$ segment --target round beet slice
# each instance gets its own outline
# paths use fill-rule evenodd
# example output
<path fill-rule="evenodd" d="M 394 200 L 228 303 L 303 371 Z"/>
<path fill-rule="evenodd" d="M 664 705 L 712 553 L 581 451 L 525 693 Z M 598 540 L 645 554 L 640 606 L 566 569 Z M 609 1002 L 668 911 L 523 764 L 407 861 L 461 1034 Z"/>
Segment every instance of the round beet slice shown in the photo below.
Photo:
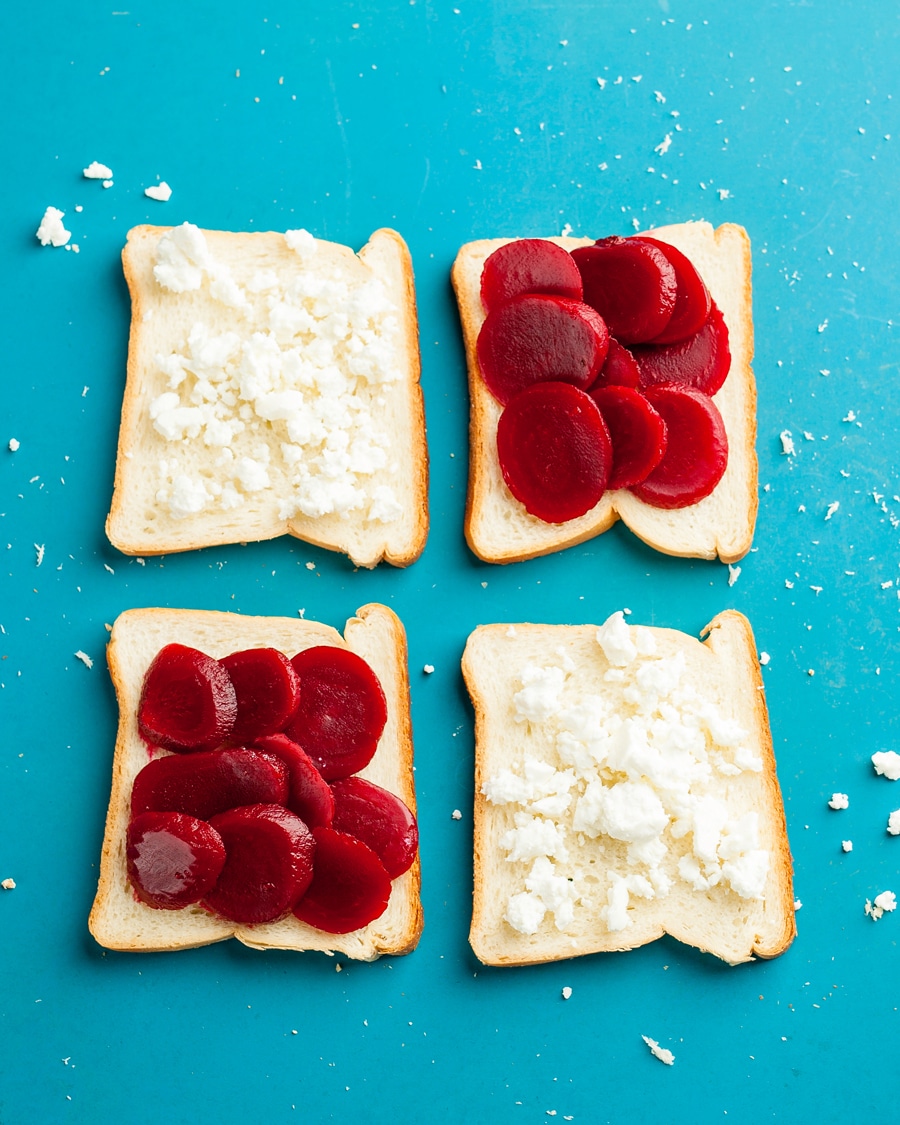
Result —
<path fill-rule="evenodd" d="M 335 802 L 331 787 L 302 748 L 282 733 L 257 739 L 256 748 L 281 760 L 288 770 L 288 795 L 285 803 L 290 810 L 298 815 L 310 828 L 331 825 L 335 808 Z"/>
<path fill-rule="evenodd" d="M 362 778 L 354 776 L 331 783 L 335 804 L 333 828 L 363 841 L 377 854 L 391 879 L 397 878 L 412 865 L 418 846 L 418 833 L 416 819 L 404 802 L 394 794 Z"/>
<path fill-rule="evenodd" d="M 605 490 L 612 461 L 612 450 L 608 432 L 597 405 L 588 394 L 566 383 L 549 382 L 535 385 L 514 397 L 500 416 L 497 433 L 497 450 L 502 474 L 511 492 L 531 514 L 549 523 L 562 523 L 586 513 L 599 501 Z"/>
<path fill-rule="evenodd" d="M 591 307 L 581 302 L 559 297 L 527 293 L 492 310 L 485 319 L 477 339 L 477 356 L 484 382 L 497 400 L 505 406 L 517 392 L 542 381 L 566 382 L 584 389 L 596 379 L 606 358 L 609 334 L 601 316 Z"/>
<path fill-rule="evenodd" d="M 261 737 L 282 731 L 288 724 L 299 704 L 299 681 L 289 659 L 282 653 L 272 648 L 259 648 L 236 652 L 224 658 L 221 663 L 227 671 L 234 687 L 237 701 L 237 716 L 229 738 L 232 743 L 245 744 Z"/>
<path fill-rule="evenodd" d="M 652 340 L 664 330 L 674 310 L 677 289 L 674 269 L 664 254 L 654 246 L 648 243 L 613 237 L 573 251 L 572 256 L 581 272 L 584 288 L 584 301 L 597 310 L 605 321 L 611 335 L 626 345 Z"/>
<path fill-rule="evenodd" d="M 301 701 L 293 721 L 285 732 L 290 739 L 301 746 L 327 781 L 348 776 L 364 768 L 373 756 L 387 719 L 387 707 L 384 693 L 376 675 L 366 661 L 349 650 L 332 646 L 314 646 L 296 655 L 292 661 L 301 683 Z"/>
<path fill-rule="evenodd" d="M 691 261 L 680 251 L 673 246 L 641 234 L 631 239 L 654 246 L 663 253 L 674 269 L 676 280 L 676 292 L 675 305 L 669 321 L 664 330 L 652 342 L 658 344 L 667 344 L 686 339 L 699 330 L 707 320 L 711 306 L 711 299 L 708 289 Z"/>
<path fill-rule="evenodd" d="M 609 430 L 612 446 L 612 465 L 607 484 L 608 489 L 628 488 L 645 479 L 660 462 L 665 452 L 667 442 L 665 422 L 643 395 L 631 387 L 609 386 L 591 391 L 591 396 L 598 405 Z"/>
<path fill-rule="evenodd" d="M 678 343 L 634 348 L 634 355 L 640 371 L 640 389 L 664 383 L 673 383 L 694 388 L 710 396 L 720 389 L 730 369 L 731 359 L 727 326 L 719 309 L 713 304 L 705 324 L 691 337 Z"/>
<path fill-rule="evenodd" d="M 300 920 L 328 933 L 347 933 L 365 926 L 383 913 L 387 906 L 391 891 L 391 881 L 380 859 L 368 845 L 352 836 L 326 827 L 313 829 L 316 845 L 315 867 L 312 881 L 306 893 L 293 908 L 293 913 Z"/>
<path fill-rule="evenodd" d="M 235 691 L 227 672 L 220 662 L 193 648 L 179 644 L 169 644 L 159 651 L 147 671 L 138 708 L 138 726 L 143 737 L 151 743 L 176 752 L 182 752 L 207 749 L 221 744 L 231 732 L 237 714 L 237 705 Z"/>
<path fill-rule="evenodd" d="M 484 263 L 481 279 L 481 297 L 484 308 L 488 312 L 516 296 L 528 293 L 552 294 L 580 301 L 582 297 L 582 282 L 580 273 L 570 254 L 557 244 L 544 239 L 522 239 L 507 243 L 493 252 Z"/>
<path fill-rule="evenodd" d="M 721 478 L 727 465 L 728 449 L 726 432 L 720 413 L 710 397 L 693 388 L 668 384 L 648 388 L 645 394 L 651 405 L 663 418 L 667 431 L 667 445 L 665 454 L 656 469 L 642 482 L 630 489 L 637 497 L 658 508 L 677 509 L 693 504 L 711 493 Z"/>
<path fill-rule="evenodd" d="M 250 749 L 237 748 L 199 752 L 188 755 L 169 755 L 151 760 L 136 776 L 132 790 L 131 807 L 132 817 L 149 811 L 182 813 L 205 820 L 229 809 L 250 804 L 283 804 L 288 798 L 288 771 L 282 762 Z"/>
<path fill-rule="evenodd" d="M 128 876 L 136 895 L 148 905 L 161 909 L 180 909 L 202 899 L 212 890 L 225 863 L 226 853 L 221 837 L 211 825 L 200 819 L 174 812 L 147 812 L 135 818 L 128 826 L 126 838 L 126 857 Z"/>
<path fill-rule="evenodd" d="M 221 916 L 238 923 L 251 924 L 273 921 L 287 913 L 307 889 L 312 878 L 316 847 L 312 832 L 297 815 L 278 805 L 258 804 L 227 811 L 213 818 L 212 825 L 222 838 L 226 854 L 225 863 L 215 888 L 204 896 L 206 905 Z"/>
<path fill-rule="evenodd" d="M 632 353 L 615 339 L 610 337 L 606 360 L 597 378 L 588 390 L 591 392 L 605 386 L 623 386 L 636 388 L 639 382 L 640 372 L 636 361 Z"/>

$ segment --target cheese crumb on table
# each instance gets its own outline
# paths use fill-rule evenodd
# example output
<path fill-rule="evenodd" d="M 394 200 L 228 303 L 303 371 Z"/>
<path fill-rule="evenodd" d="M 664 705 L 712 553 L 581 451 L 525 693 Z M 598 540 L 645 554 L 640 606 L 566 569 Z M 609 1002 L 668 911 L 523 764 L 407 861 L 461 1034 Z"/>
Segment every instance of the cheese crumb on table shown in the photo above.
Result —
<path fill-rule="evenodd" d="M 887 828 L 887 833 L 895 836 L 900 835 L 900 808 L 891 812 L 889 816 Z"/>
<path fill-rule="evenodd" d="M 796 451 L 791 432 L 792 431 L 784 430 L 779 435 L 782 447 L 782 453 L 789 456 L 795 455 Z"/>
<path fill-rule="evenodd" d="M 423 667 L 423 672 L 426 674 L 432 674 L 434 671 L 434 666 L 430 664 L 425 664 Z"/>
<path fill-rule="evenodd" d="M 843 840 L 841 846 L 842 846 L 842 850 L 846 853 L 852 852 L 853 848 L 853 844 L 852 840 Z"/>
<path fill-rule="evenodd" d="M 36 236 L 42 246 L 50 245 L 54 247 L 60 247 L 66 245 L 71 237 L 71 232 L 65 229 L 63 222 L 64 212 L 52 206 L 48 206 L 45 211 L 40 224 L 36 232 Z"/>
<path fill-rule="evenodd" d="M 765 666 L 769 664 L 771 658 L 769 653 L 762 651 L 759 655 L 759 662 L 761 666 Z"/>
<path fill-rule="evenodd" d="M 20 447 L 20 443 L 17 438 L 9 438 L 8 447 L 11 452 L 16 452 Z"/>
<path fill-rule="evenodd" d="M 900 755 L 893 751 L 887 751 L 885 752 L 877 752 L 872 755 L 871 760 L 877 775 L 888 777 L 889 780 L 900 780 Z"/>
<path fill-rule="evenodd" d="M 172 189 L 164 180 L 159 183 L 160 184 L 148 186 L 144 191 L 145 196 L 157 201 L 166 202 L 171 198 L 172 193 Z"/>
<path fill-rule="evenodd" d="M 455 820 L 461 820 L 462 816 L 461 810 L 457 809 L 454 809 L 451 814 L 451 818 Z"/>
<path fill-rule="evenodd" d="M 885 891 L 876 896 L 873 903 L 867 899 L 865 905 L 865 913 L 875 921 L 879 920 L 885 912 L 891 912 L 895 910 L 896 906 L 896 897 L 893 891 Z"/>
<path fill-rule="evenodd" d="M 652 1038 L 642 1035 L 642 1039 L 649 1048 L 652 1054 L 663 1063 L 670 1066 L 674 1064 L 675 1058 L 674 1054 L 666 1048 L 660 1047 L 659 1043 Z"/>
<path fill-rule="evenodd" d="M 849 808 L 849 798 L 847 794 L 843 793 L 835 792 L 828 802 L 829 807 L 835 810 L 841 810 Z"/>
<path fill-rule="evenodd" d="M 89 179 L 109 180 L 113 178 L 113 171 L 107 166 L 94 160 L 89 166 L 83 169 L 83 177 Z"/>
<path fill-rule="evenodd" d="M 0 881 L 0 886 L 4 890 L 8 891 L 16 888 L 16 884 L 14 879 L 10 878 L 6 878 Z"/>
<path fill-rule="evenodd" d="M 570 999 L 573 993 L 573 989 L 569 986 L 564 986 L 561 993 L 563 999 L 566 1000 Z"/>
<path fill-rule="evenodd" d="M 90 670 L 93 666 L 93 661 L 86 653 L 81 650 L 74 652 L 74 656 L 84 664 Z"/>

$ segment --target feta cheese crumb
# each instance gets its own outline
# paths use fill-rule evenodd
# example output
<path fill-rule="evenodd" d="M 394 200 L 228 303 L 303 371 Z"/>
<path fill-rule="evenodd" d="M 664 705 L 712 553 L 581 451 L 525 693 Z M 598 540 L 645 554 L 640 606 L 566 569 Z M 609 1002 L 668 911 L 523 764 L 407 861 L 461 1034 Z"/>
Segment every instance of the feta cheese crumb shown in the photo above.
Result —
<path fill-rule="evenodd" d="M 16 888 L 16 883 L 14 879 L 8 877 L 0 881 L 0 886 L 4 890 L 12 890 Z"/>
<path fill-rule="evenodd" d="M 803 902 L 799 899 L 795 899 L 793 905 L 794 911 L 796 912 L 803 908 Z"/>
<path fill-rule="evenodd" d="M 16 452 L 20 448 L 20 444 L 19 440 L 13 437 L 9 439 L 8 447 L 11 452 Z"/>
<path fill-rule="evenodd" d="M 596 639 L 610 664 L 616 667 L 624 667 L 631 663 L 637 657 L 637 649 L 630 636 L 630 631 L 621 611 L 617 611 L 608 618 L 597 630 Z"/>
<path fill-rule="evenodd" d="M 65 229 L 62 220 L 64 216 L 64 212 L 52 206 L 48 206 L 37 230 L 36 235 L 42 246 L 50 245 L 54 247 L 64 246 L 71 237 L 71 232 Z"/>
<path fill-rule="evenodd" d="M 900 755 L 894 751 L 875 752 L 871 758 L 876 774 L 884 776 L 893 781 L 900 780 Z"/>
<path fill-rule="evenodd" d="M 33 544 L 36 552 L 36 566 L 40 567 L 43 561 L 45 552 L 45 545 L 41 544 Z"/>
<path fill-rule="evenodd" d="M 761 666 L 765 666 L 769 664 L 771 659 L 770 654 L 762 650 L 759 655 L 759 662 Z"/>
<path fill-rule="evenodd" d="M 729 587 L 734 586 L 738 579 L 742 571 L 742 567 L 728 564 L 728 573 L 729 571 L 728 583 Z"/>
<path fill-rule="evenodd" d="M 843 852 L 848 853 L 852 852 L 853 848 L 853 844 L 852 840 L 843 840 L 841 845 Z"/>
<path fill-rule="evenodd" d="M 900 835 L 900 808 L 891 812 L 889 816 L 887 828 L 887 833 L 895 836 Z"/>
<path fill-rule="evenodd" d="M 78 659 L 90 670 L 93 666 L 93 661 L 83 650 L 78 650 L 73 654 Z"/>
<path fill-rule="evenodd" d="M 462 820 L 462 814 L 460 809 L 454 809 L 451 814 L 451 818 L 457 821 Z"/>
<path fill-rule="evenodd" d="M 829 807 L 835 810 L 841 810 L 849 808 L 849 798 L 847 794 L 838 792 L 835 792 L 828 802 Z"/>
<path fill-rule="evenodd" d="M 285 240 L 289 248 L 302 257 L 308 257 L 313 255 L 317 249 L 316 241 L 313 235 L 307 230 L 303 228 L 292 230 L 285 231 Z"/>
<path fill-rule="evenodd" d="M 896 907 L 896 897 L 893 891 L 885 891 L 876 896 L 873 903 L 867 899 L 865 905 L 865 913 L 875 921 L 879 920 L 885 912 L 892 912 Z"/>
<path fill-rule="evenodd" d="M 164 180 L 159 183 L 160 184 L 148 186 L 144 191 L 145 196 L 154 200 L 162 202 L 167 202 L 171 197 L 172 193 L 172 189 Z"/>
<path fill-rule="evenodd" d="M 423 673 L 431 675 L 434 671 L 434 666 L 431 664 L 425 664 L 423 667 Z"/>
<path fill-rule="evenodd" d="M 831 519 L 833 515 L 837 512 L 840 506 L 840 501 L 833 501 L 828 507 L 824 518 L 826 521 Z"/>
<path fill-rule="evenodd" d="M 562 988 L 561 994 L 563 999 L 566 1000 L 570 999 L 573 993 L 571 986 L 566 986 Z"/>
<path fill-rule="evenodd" d="M 782 453 L 789 456 L 795 456 L 796 450 L 793 440 L 791 431 L 785 430 L 779 434 L 782 446 Z"/>
<path fill-rule="evenodd" d="M 113 171 L 107 166 L 94 160 L 88 167 L 83 169 L 83 178 L 92 179 L 108 180 L 113 178 Z"/>
<path fill-rule="evenodd" d="M 671 1066 L 675 1060 L 675 1056 L 669 1049 L 661 1047 L 658 1042 L 649 1037 L 642 1035 L 643 1040 L 650 1050 L 652 1055 L 665 1064 Z"/>

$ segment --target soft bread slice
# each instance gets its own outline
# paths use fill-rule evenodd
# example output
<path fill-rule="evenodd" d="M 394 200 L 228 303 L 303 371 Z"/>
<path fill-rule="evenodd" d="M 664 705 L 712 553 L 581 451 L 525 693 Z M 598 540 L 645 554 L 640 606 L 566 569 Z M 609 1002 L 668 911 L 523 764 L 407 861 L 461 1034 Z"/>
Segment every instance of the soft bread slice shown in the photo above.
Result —
<path fill-rule="evenodd" d="M 469 243 L 461 247 L 451 272 L 461 318 L 467 360 L 470 397 L 470 467 L 465 529 L 471 550 L 484 561 L 502 563 L 524 560 L 575 545 L 606 531 L 620 517 L 634 533 L 656 550 L 672 555 L 737 561 L 750 550 L 757 512 L 756 392 L 751 363 L 753 352 L 750 243 L 744 228 L 729 223 L 714 229 L 708 222 L 695 222 L 658 228 L 646 233 L 685 252 L 704 279 L 728 326 L 732 363 L 729 375 L 714 400 L 722 415 L 729 442 L 728 465 L 721 481 L 708 497 L 684 509 L 668 511 L 649 506 L 625 489 L 607 492 L 592 510 L 563 524 L 548 524 L 533 516 L 512 496 L 503 480 L 496 451 L 496 428 L 502 408 L 484 385 L 477 360 L 476 343 L 485 315 L 479 294 L 484 259 L 510 239 L 489 239 Z M 591 239 L 560 237 L 549 239 L 568 250 L 593 243 Z"/>
<path fill-rule="evenodd" d="M 244 927 L 218 917 L 196 905 L 175 911 L 150 908 L 135 897 L 127 878 L 125 843 L 133 779 L 149 759 L 148 748 L 139 734 L 136 718 L 145 672 L 161 647 L 175 642 L 195 647 L 217 659 L 249 647 L 274 647 L 289 656 L 318 644 L 348 648 L 369 662 L 382 684 L 388 704 L 388 720 L 373 760 L 359 775 L 396 794 L 415 812 L 413 757 L 405 631 L 396 615 L 385 606 L 369 603 L 348 620 L 343 638 L 335 629 L 317 622 L 275 617 L 251 617 L 228 613 L 153 608 L 125 611 L 114 624 L 106 656 L 118 698 L 120 715 L 98 889 L 89 920 L 89 929 L 101 946 L 122 951 L 161 951 L 197 947 L 234 936 L 249 947 L 324 951 L 362 960 L 412 951 L 422 930 L 419 860 L 394 882 L 387 912 L 364 928 L 342 935 L 327 934 L 290 916 L 272 923 Z"/>
<path fill-rule="evenodd" d="M 667 849 L 660 868 L 671 881 L 670 891 L 649 898 L 630 896 L 626 923 L 616 930 L 607 925 L 610 890 L 618 875 L 647 871 L 646 865 L 628 863 L 628 844 L 607 834 L 578 836 L 569 831 L 570 855 L 556 862 L 557 874 L 575 879 L 574 887 L 591 899 L 587 904 L 576 900 L 572 922 L 560 931 L 548 911 L 534 933 L 523 933 L 506 921 L 511 896 L 524 891 L 532 860 L 511 862 L 507 834 L 524 805 L 490 802 L 482 790 L 506 768 L 521 776 L 526 756 L 564 768 L 554 736 L 543 723 L 517 720 L 514 695 L 522 687 L 521 674 L 529 665 L 568 668 L 563 699 L 583 700 L 585 693 L 599 693 L 614 701 L 623 684 L 607 657 L 598 644 L 596 626 L 492 625 L 478 627 L 468 640 L 461 666 L 475 711 L 474 898 L 470 942 L 480 961 L 497 966 L 534 964 L 597 952 L 633 949 L 667 933 L 731 963 L 776 956 L 786 949 L 796 933 L 792 886 L 792 865 L 756 650 L 748 621 L 738 612 L 725 611 L 708 625 L 704 644 L 676 630 L 649 628 L 659 658 L 685 658 L 682 682 L 695 689 L 726 723 L 735 723 L 747 733 L 746 745 L 762 766 L 727 777 L 713 767 L 711 780 L 694 795 L 720 798 L 727 806 L 726 832 L 748 813 L 758 814 L 758 846 L 770 855 L 762 899 L 742 897 L 723 880 L 709 889 L 697 890 L 678 873 L 678 860 L 694 848 L 692 831 L 677 836 L 670 820 L 660 836 Z M 633 683 L 634 667 L 625 669 L 624 688 Z M 620 703 L 620 716 L 637 710 Z"/>
<path fill-rule="evenodd" d="M 339 244 L 315 239 L 315 253 L 304 257 L 290 248 L 283 233 L 202 232 L 215 264 L 226 267 L 251 304 L 249 314 L 212 297 L 209 277 L 197 289 L 177 293 L 160 286 L 154 275 L 158 244 L 171 228 L 140 226 L 129 231 L 122 262 L 132 301 L 132 319 L 113 497 L 106 532 L 115 547 L 128 554 L 148 555 L 290 535 L 348 555 L 359 566 L 372 567 L 383 559 L 397 566 L 407 566 L 421 555 L 428 532 L 428 468 L 414 282 L 410 254 L 401 236 L 389 228 L 376 231 L 358 254 Z M 178 460 L 174 472 L 205 484 L 220 485 L 222 446 L 205 444 L 203 436 L 187 442 L 168 440 L 155 429 L 149 407 L 173 387 L 158 363 L 183 351 L 193 328 L 199 324 L 219 339 L 233 331 L 244 341 L 257 331 L 274 338 L 265 303 L 267 293 L 253 295 L 254 279 L 274 271 L 282 290 L 305 272 L 328 282 L 338 277 L 353 287 L 375 278 L 382 283 L 399 322 L 393 341 L 396 380 L 368 388 L 358 379 L 356 394 L 363 395 L 378 429 L 388 440 L 387 465 L 362 478 L 369 497 L 378 487 L 392 489 L 401 511 L 387 522 L 367 517 L 366 510 L 282 518 L 282 506 L 292 498 L 291 466 L 282 459 L 281 446 L 287 439 L 285 421 L 261 421 L 253 435 L 254 457 L 259 443 L 268 449 L 271 486 L 257 491 L 238 491 L 242 502 L 228 509 L 214 503 L 197 512 L 175 516 L 161 494 L 160 462 Z M 300 329 L 292 341 L 282 335 L 281 346 L 304 347 Z"/>

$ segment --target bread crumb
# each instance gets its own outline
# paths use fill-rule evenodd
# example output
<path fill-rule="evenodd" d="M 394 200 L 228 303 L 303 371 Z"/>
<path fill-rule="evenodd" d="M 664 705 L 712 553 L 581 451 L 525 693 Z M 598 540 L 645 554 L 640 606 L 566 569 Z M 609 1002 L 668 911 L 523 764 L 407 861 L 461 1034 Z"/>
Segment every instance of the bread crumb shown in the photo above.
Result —
<path fill-rule="evenodd" d="M 45 552 L 45 545 L 41 544 L 40 545 L 35 543 L 34 546 L 36 553 L 36 566 L 40 567 L 43 561 Z"/>
<path fill-rule="evenodd" d="M 462 819 L 462 814 L 460 809 L 454 809 L 451 814 L 451 818 L 458 821 Z"/>
<path fill-rule="evenodd" d="M 172 189 L 164 180 L 159 183 L 160 184 L 148 186 L 144 191 L 145 196 L 157 201 L 166 202 L 171 198 L 172 193 Z"/>
<path fill-rule="evenodd" d="M 16 888 L 16 883 L 14 879 L 8 877 L 0 881 L 0 888 L 7 891 L 12 890 Z"/>
<path fill-rule="evenodd" d="M 563 999 L 566 1000 L 570 999 L 573 993 L 571 986 L 566 986 L 562 988 L 561 994 Z"/>
<path fill-rule="evenodd" d="M 78 659 L 90 670 L 93 666 L 93 661 L 83 650 L 78 650 L 73 654 Z"/>
<path fill-rule="evenodd" d="M 729 574 L 728 579 L 728 584 L 730 588 L 736 583 L 742 571 L 742 567 L 728 564 L 728 570 Z"/>
<path fill-rule="evenodd" d="M 843 852 L 847 853 L 852 852 L 853 848 L 853 844 L 852 840 L 843 840 L 841 845 Z"/>
<path fill-rule="evenodd" d="M 849 798 L 847 794 L 838 792 L 835 792 L 828 802 L 829 807 L 835 810 L 841 810 L 849 808 Z"/>
<path fill-rule="evenodd" d="M 335 965 L 335 972 L 337 973 L 341 972 L 343 967 L 341 963 L 337 962 Z"/>
<path fill-rule="evenodd" d="M 826 521 L 831 519 L 833 515 L 837 512 L 840 506 L 840 501 L 833 501 L 828 507 L 824 518 Z"/>
<path fill-rule="evenodd" d="M 17 438 L 9 438 L 8 447 L 11 452 L 16 452 L 20 447 L 20 443 Z"/>
<path fill-rule="evenodd" d="M 674 1064 L 675 1058 L 674 1054 L 666 1048 L 661 1048 L 658 1042 L 649 1037 L 642 1035 L 642 1039 L 649 1048 L 652 1054 L 663 1063 L 670 1066 Z"/>
<path fill-rule="evenodd" d="M 315 569 L 315 563 L 311 561 L 309 561 L 305 564 L 307 570 L 311 571 Z"/>
<path fill-rule="evenodd" d="M 782 453 L 789 456 L 795 455 L 796 451 L 792 437 L 792 433 L 788 430 L 784 430 L 779 435 L 782 446 Z"/>
<path fill-rule="evenodd" d="M 434 666 L 430 664 L 425 664 L 423 667 L 423 672 L 430 675 L 435 671 Z"/>

